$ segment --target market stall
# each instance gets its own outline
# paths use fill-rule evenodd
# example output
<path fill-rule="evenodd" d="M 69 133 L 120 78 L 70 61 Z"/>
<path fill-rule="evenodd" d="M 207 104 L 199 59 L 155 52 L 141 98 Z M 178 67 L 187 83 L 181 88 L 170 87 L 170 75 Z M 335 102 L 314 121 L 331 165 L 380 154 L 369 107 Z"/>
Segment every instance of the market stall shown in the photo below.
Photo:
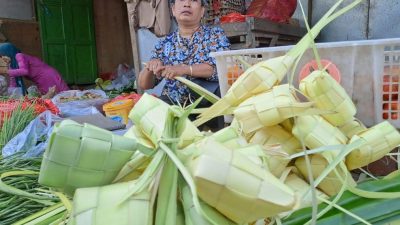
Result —
<path fill-rule="evenodd" d="M 314 45 L 313 39 L 330 22 L 359 4 L 360 0 L 354 0 L 340 8 L 339 2 L 295 45 L 276 55 L 266 54 L 263 49 L 251 49 L 245 54 L 227 52 L 217 55 L 218 69 L 228 79 L 220 79 L 225 85 L 222 96 L 218 97 L 183 77 L 174 78 L 190 87 L 202 97 L 187 106 L 169 105 L 155 96 L 147 94 L 125 93 L 125 87 L 132 87 L 131 70 L 119 73 L 113 81 L 97 80 L 97 88 L 82 91 L 76 90 L 60 92 L 50 99 L 44 99 L 39 96 L 27 96 L 15 99 L 6 96 L 0 100 L 0 147 L 2 151 L 0 162 L 0 223 L 8 224 L 129 225 L 142 225 L 211 224 L 215 225 L 330 224 L 389 224 L 398 222 L 400 214 L 400 176 L 397 167 L 380 177 L 368 171 L 365 166 L 384 157 L 397 163 L 398 153 L 392 151 L 400 146 L 400 134 L 395 119 L 384 118 L 384 113 L 398 113 L 398 109 L 382 109 L 379 119 L 365 125 L 357 113 L 360 109 L 345 85 L 341 85 L 337 71 L 327 63 L 324 67 L 319 54 L 325 47 Z M 390 51 L 384 46 L 383 64 L 380 84 L 390 86 L 386 91 L 383 87 L 381 105 L 398 101 L 399 74 L 397 68 L 398 51 Z M 207 121 L 222 115 L 228 115 L 231 119 L 224 129 L 213 132 L 197 128 Z M 309 47 L 314 49 L 315 64 L 300 61 Z M 208 108 L 196 108 L 203 98 L 214 104 Z M 298 75 L 295 68 L 306 68 L 305 74 Z M 384 43 L 399 46 L 395 39 Z M 188 119 L 190 114 L 199 115 L 194 121 Z M 240 69 L 228 70 L 235 62 Z"/>

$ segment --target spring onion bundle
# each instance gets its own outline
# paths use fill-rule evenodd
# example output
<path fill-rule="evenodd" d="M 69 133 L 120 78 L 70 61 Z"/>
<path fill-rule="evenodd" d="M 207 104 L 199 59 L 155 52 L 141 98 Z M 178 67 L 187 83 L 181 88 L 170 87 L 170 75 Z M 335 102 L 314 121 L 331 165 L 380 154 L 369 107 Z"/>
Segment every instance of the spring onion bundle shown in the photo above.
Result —
<path fill-rule="evenodd" d="M 0 160 L 0 172 L 1 176 L 0 183 L 0 224 L 4 225 L 13 223 L 58 202 L 58 198 L 49 192 L 49 189 L 39 184 L 37 180 L 41 162 L 41 158 L 30 158 L 28 159 L 22 158 L 23 153 L 18 153 Z"/>
<path fill-rule="evenodd" d="M 0 108 L 0 123 L 1 127 L 0 132 L 0 150 L 15 136 L 19 133 L 25 129 L 25 128 L 36 116 L 34 105 L 28 105 L 27 107 L 23 107 L 23 103 L 21 102 L 14 107 L 12 111 Z M 3 106 L 7 107 L 6 101 L 3 105 Z"/>

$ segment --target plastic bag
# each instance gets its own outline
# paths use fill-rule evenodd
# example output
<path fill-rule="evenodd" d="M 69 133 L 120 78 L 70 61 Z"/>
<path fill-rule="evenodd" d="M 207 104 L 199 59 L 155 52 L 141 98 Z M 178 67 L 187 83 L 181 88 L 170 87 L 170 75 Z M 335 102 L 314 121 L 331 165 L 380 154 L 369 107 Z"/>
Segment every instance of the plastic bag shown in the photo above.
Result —
<path fill-rule="evenodd" d="M 96 109 L 101 107 L 105 103 L 109 101 L 108 97 L 104 91 L 100 90 L 96 90 L 90 89 L 92 90 L 87 90 L 83 91 L 75 90 L 65 91 L 60 93 L 53 97 L 52 101 L 60 110 L 62 115 L 66 117 L 84 115 L 91 115 L 100 112 Z"/>
<path fill-rule="evenodd" d="M 121 91 L 126 88 L 129 87 L 134 86 L 136 78 L 135 73 L 133 68 L 128 65 L 124 64 L 119 64 L 117 71 L 117 75 L 114 80 L 112 80 L 111 84 L 105 87 L 105 90 L 116 90 Z"/>
<path fill-rule="evenodd" d="M 17 99 L 22 98 L 23 96 L 22 92 L 22 88 L 20 87 L 9 87 L 8 90 L 8 95 L 10 98 Z"/>
<path fill-rule="evenodd" d="M 240 22 L 244 22 L 246 21 L 246 17 L 248 17 L 248 15 L 243 15 L 239 13 L 234 12 L 226 15 L 222 16 L 220 20 L 221 24 L 228 23 Z"/>
<path fill-rule="evenodd" d="M 28 95 L 29 98 L 36 97 L 40 97 L 41 95 L 39 90 L 37 86 L 35 85 L 31 85 L 33 86 L 28 87 L 27 91 Z"/>
<path fill-rule="evenodd" d="M 4 96 L 8 94 L 8 84 L 7 80 L 4 76 L 0 75 L 0 96 Z"/>
<path fill-rule="evenodd" d="M 65 117 L 79 116 L 88 115 L 92 115 L 96 114 L 101 113 L 96 107 L 91 106 L 79 108 L 70 107 L 72 108 L 66 106 L 62 108 L 62 116 Z"/>
<path fill-rule="evenodd" d="M 51 133 L 53 128 L 54 123 L 58 122 L 63 119 L 53 114 L 49 110 L 42 113 L 32 121 L 29 124 L 23 131 L 18 134 L 5 145 L 2 150 L 2 156 L 6 157 L 16 153 L 20 151 L 25 151 L 24 157 L 36 157 L 42 155 L 46 147 Z"/>
<path fill-rule="evenodd" d="M 297 0 L 253 0 L 247 10 L 247 14 L 252 15 L 259 18 L 268 19 L 272 21 L 283 23 L 288 21 L 294 13 L 297 6 Z"/>

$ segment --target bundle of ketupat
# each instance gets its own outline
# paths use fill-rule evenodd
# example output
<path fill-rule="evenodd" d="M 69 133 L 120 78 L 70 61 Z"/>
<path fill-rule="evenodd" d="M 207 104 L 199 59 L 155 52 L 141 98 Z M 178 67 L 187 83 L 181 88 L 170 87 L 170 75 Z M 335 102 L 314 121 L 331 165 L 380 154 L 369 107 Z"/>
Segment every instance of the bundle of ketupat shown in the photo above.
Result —
<path fill-rule="evenodd" d="M 234 114 L 233 126 L 240 130 L 246 139 L 268 147 L 264 143 L 273 144 L 275 143 L 267 141 L 271 135 L 265 130 L 270 130 L 270 133 L 275 133 L 276 125 L 283 122 L 285 118 L 295 117 L 293 130 L 286 119 L 285 127 L 296 136 L 297 142 L 310 149 L 309 153 L 295 153 L 293 149 L 289 150 L 290 154 L 296 155 L 288 158 L 297 159 L 290 163 L 284 162 L 279 164 L 295 165 L 299 170 L 304 178 L 311 183 L 310 189 L 317 185 L 328 196 L 333 196 L 348 188 L 353 191 L 356 184 L 349 171 L 366 165 L 381 158 L 400 144 L 400 134 L 393 126 L 386 122 L 368 129 L 355 117 L 356 111 L 354 104 L 343 88 L 324 70 L 315 71 L 300 83 L 300 87 L 302 94 L 315 104 L 316 108 L 321 110 L 321 116 L 311 116 L 311 112 L 299 113 L 292 109 L 286 114 L 281 112 L 281 106 L 284 105 L 289 95 L 284 98 L 278 94 L 273 94 L 274 88 L 279 88 L 278 83 L 271 84 L 270 80 L 279 77 L 265 72 L 265 64 L 260 63 L 255 65 L 241 76 L 222 99 L 200 115 L 197 124 L 201 124 L 214 116 L 231 112 Z M 311 169 L 307 165 L 307 159 L 301 155 L 309 154 Z M 276 139 L 275 144 L 282 144 L 283 139 Z M 284 106 L 294 106 L 293 101 Z M 244 82 L 254 78 L 251 83 Z M 288 141 L 291 135 L 285 135 Z M 272 86 L 264 85 L 264 81 Z M 282 174 L 277 172 L 276 177 Z M 264 79 L 262 75 L 269 76 Z M 274 72 L 281 70 L 270 70 Z"/>
<path fill-rule="evenodd" d="M 188 160 L 187 165 L 194 179 L 199 195 L 205 202 L 214 207 L 224 215 L 238 224 L 249 223 L 258 219 L 273 216 L 283 212 L 291 210 L 294 206 L 296 201 L 293 191 L 277 178 L 266 168 L 257 164 L 252 160 L 242 151 L 230 149 L 226 147 L 222 144 L 208 138 L 192 146 L 197 149 L 190 160 Z M 252 147 L 257 148 L 257 146 Z"/>
<path fill-rule="evenodd" d="M 136 145 L 153 140 L 154 152 L 144 157 L 151 158 L 143 172 L 136 180 L 114 184 L 102 187 L 94 187 L 102 184 L 85 184 L 88 188 L 76 185 L 79 180 L 57 184 L 58 188 L 72 194 L 73 188 L 78 188 L 75 194 L 73 208 L 69 224 L 105 224 L 119 220 L 118 224 L 176 224 L 179 219 L 179 210 L 183 210 L 179 205 L 194 204 L 195 211 L 190 212 L 192 220 L 197 217 L 214 224 L 243 224 L 291 210 L 296 204 L 296 199 L 293 191 L 281 181 L 269 172 L 267 165 L 263 163 L 263 149 L 258 145 L 248 145 L 235 129 L 229 127 L 211 136 L 194 143 L 184 149 L 178 150 L 179 140 L 176 136 L 181 132 L 178 128 L 185 130 L 187 121 L 185 112 L 180 112 L 174 107 L 170 107 L 166 110 L 157 106 L 166 104 L 149 95 L 144 95 L 130 114 L 133 120 L 147 121 L 151 115 L 156 114 L 164 124 L 163 128 L 158 124 L 154 126 L 138 122 L 129 135 Z M 79 150 L 83 152 L 94 149 L 87 146 L 75 143 L 86 140 L 86 136 L 91 137 L 92 132 L 81 139 L 70 138 L 73 129 L 77 138 L 87 131 L 75 132 L 87 128 L 69 121 L 63 121 L 54 131 L 52 140 L 50 144 L 51 150 L 62 143 L 67 146 L 63 141 L 57 144 L 55 140 L 71 140 L 77 146 L 72 146 L 69 151 Z M 136 154 L 129 160 L 131 153 L 123 159 L 133 168 L 143 165 L 144 160 L 133 160 L 144 155 Z M 178 192 L 190 186 L 191 202 L 185 196 L 186 202 L 176 199 L 178 195 L 189 194 Z M 141 208 L 140 218 L 129 216 L 126 210 Z M 43 181 L 49 180 L 49 167 L 42 166 Z M 98 138 L 108 139 L 101 130 L 95 130 L 98 134 Z M 84 154 L 80 154 L 73 157 L 80 163 Z M 91 176 L 91 171 L 86 170 L 81 176 L 85 177 Z M 135 149 L 135 146 L 125 145 L 125 149 Z M 225 165 L 225 170 L 219 169 L 218 165 Z M 201 197 L 204 203 L 200 204 L 197 194 Z M 109 165 L 121 169 L 120 165 Z M 216 188 L 219 190 L 210 190 L 210 187 Z M 46 154 L 55 153 L 49 150 Z M 118 175 L 114 173 L 112 179 Z M 157 205 L 153 200 L 157 198 Z M 155 212 L 151 211 L 155 205 Z M 154 107 L 149 107 L 150 102 Z M 112 183 L 109 178 L 108 184 Z M 52 159 L 54 163 L 54 154 Z M 183 166 L 187 165 L 188 169 Z"/>
<path fill-rule="evenodd" d="M 341 4 L 344 0 L 339 0 L 315 25 L 306 36 L 305 36 L 285 55 L 260 62 L 246 70 L 233 84 L 226 94 L 217 102 L 204 112 L 200 114 L 199 119 L 195 121 L 195 125 L 200 125 L 209 120 L 215 117 L 226 113 L 232 107 L 236 107 L 245 100 L 253 96 L 269 90 L 273 87 L 281 82 L 287 73 L 291 70 L 297 59 L 299 57 L 304 53 L 313 42 L 313 40 L 326 25 L 358 4 L 362 0 L 356 0 L 347 6 L 339 10 L 335 14 L 334 12 Z"/>

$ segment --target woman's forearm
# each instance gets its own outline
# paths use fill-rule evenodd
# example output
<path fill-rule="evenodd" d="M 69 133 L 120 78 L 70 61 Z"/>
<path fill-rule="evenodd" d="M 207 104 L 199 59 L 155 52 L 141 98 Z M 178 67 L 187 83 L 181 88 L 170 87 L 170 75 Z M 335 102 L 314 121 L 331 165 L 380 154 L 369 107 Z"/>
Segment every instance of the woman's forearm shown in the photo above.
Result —
<path fill-rule="evenodd" d="M 19 68 L 21 69 L 10 69 L 8 70 L 8 74 L 12 77 L 27 76 L 29 73 L 28 69 L 24 68 Z"/>
<path fill-rule="evenodd" d="M 150 89 L 154 87 L 154 77 L 153 72 L 152 72 L 145 68 L 139 74 L 138 81 L 138 85 L 141 90 L 145 90 Z"/>
<path fill-rule="evenodd" d="M 214 67 L 206 63 L 201 63 L 203 64 L 195 64 L 191 65 L 191 70 L 190 68 L 190 64 L 188 67 L 187 65 L 187 72 L 186 74 L 193 76 L 191 77 L 204 78 L 209 78 L 213 75 L 214 71 Z"/>
<path fill-rule="evenodd" d="M 29 62 L 27 58 L 21 53 L 18 53 L 15 57 L 18 63 L 18 69 L 9 69 L 8 74 L 13 77 L 25 76 L 29 75 L 30 71 L 29 70 Z"/>

